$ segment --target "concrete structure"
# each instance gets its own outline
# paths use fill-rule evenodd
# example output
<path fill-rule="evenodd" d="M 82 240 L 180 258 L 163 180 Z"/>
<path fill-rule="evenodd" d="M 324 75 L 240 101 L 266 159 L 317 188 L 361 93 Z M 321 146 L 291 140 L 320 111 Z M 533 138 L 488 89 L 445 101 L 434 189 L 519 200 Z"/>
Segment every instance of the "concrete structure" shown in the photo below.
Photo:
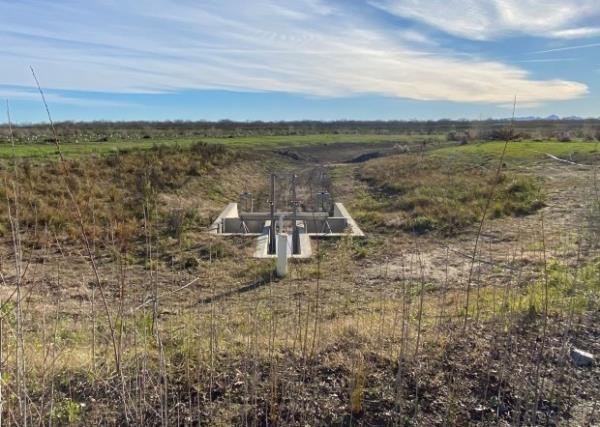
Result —
<path fill-rule="evenodd" d="M 250 211 L 240 209 L 240 205 L 236 203 L 229 203 L 213 223 L 209 232 L 225 236 L 245 236 L 258 238 L 254 256 L 258 258 L 278 258 L 278 273 L 280 269 L 281 255 L 285 248 L 285 258 L 308 258 L 312 256 L 310 238 L 353 236 L 364 237 L 364 234 L 348 212 L 342 203 L 330 203 L 327 207 L 325 201 L 329 195 L 326 191 L 317 194 L 317 205 L 313 211 L 300 211 L 301 204 L 296 198 L 296 176 L 292 176 L 292 199 L 289 203 L 291 210 L 277 210 L 275 199 L 275 176 L 272 174 L 270 184 L 269 212 L 256 212 L 252 211 L 253 204 L 250 193 L 242 193 L 241 199 L 245 209 L 250 206 Z M 285 269 L 281 263 L 281 271 L 284 275 L 287 268 L 287 262 Z"/>
<path fill-rule="evenodd" d="M 269 236 L 274 225 L 276 235 L 291 228 L 292 212 L 277 211 L 273 213 L 276 220 L 273 225 L 270 219 L 270 213 L 258 212 L 239 212 L 238 203 L 229 203 L 213 223 L 209 232 L 225 236 L 236 236 L 257 237 L 257 250 L 254 255 L 259 258 L 277 256 L 269 251 Z M 296 216 L 296 226 L 300 248 L 299 254 L 290 253 L 291 257 L 307 258 L 311 256 L 310 245 L 310 237 L 334 237 L 351 236 L 364 237 L 364 234 L 342 203 L 335 203 L 332 217 L 326 212 L 298 212 Z"/>
<path fill-rule="evenodd" d="M 288 267 L 288 251 L 288 247 L 289 239 L 287 234 L 279 234 L 277 238 L 277 266 L 276 271 L 278 277 L 284 277 L 287 275 Z"/>

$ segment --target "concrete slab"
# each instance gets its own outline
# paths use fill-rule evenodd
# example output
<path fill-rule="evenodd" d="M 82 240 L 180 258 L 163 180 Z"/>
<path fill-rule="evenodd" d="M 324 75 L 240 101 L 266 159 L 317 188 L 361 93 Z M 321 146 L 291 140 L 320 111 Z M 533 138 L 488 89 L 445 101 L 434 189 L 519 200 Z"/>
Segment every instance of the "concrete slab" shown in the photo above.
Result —
<path fill-rule="evenodd" d="M 342 203 L 334 203 L 334 216 L 330 216 L 325 212 L 298 212 L 297 217 L 297 226 L 300 233 L 300 254 L 292 254 L 291 244 L 292 246 L 291 235 L 288 239 L 288 258 L 308 258 L 312 256 L 311 237 L 342 237 L 346 236 L 365 237 L 364 233 L 350 215 Z M 277 254 L 268 254 L 268 241 L 270 222 L 270 214 L 263 212 L 239 213 L 238 203 L 229 203 L 209 228 L 209 233 L 225 236 L 234 236 L 257 237 L 254 258 L 276 258 Z M 292 212 L 277 212 L 275 218 L 284 218 L 287 222 L 292 216 Z M 289 230 L 289 222 L 285 228 Z"/>

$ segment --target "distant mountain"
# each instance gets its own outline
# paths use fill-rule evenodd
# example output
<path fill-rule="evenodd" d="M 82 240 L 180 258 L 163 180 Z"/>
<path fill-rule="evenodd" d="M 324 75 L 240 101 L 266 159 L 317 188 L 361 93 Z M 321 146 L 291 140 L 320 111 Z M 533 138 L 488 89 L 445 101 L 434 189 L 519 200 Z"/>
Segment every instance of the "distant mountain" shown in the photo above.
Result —
<path fill-rule="evenodd" d="M 543 118 L 536 116 L 524 116 L 522 117 L 515 117 L 515 121 L 532 121 L 543 120 Z"/>
<path fill-rule="evenodd" d="M 581 120 L 585 120 L 585 119 L 579 116 L 573 116 L 561 117 L 555 114 L 553 114 L 545 117 L 535 116 L 529 116 L 515 117 L 515 121 L 536 121 L 545 120 L 549 121 L 566 120 L 576 121 Z"/>

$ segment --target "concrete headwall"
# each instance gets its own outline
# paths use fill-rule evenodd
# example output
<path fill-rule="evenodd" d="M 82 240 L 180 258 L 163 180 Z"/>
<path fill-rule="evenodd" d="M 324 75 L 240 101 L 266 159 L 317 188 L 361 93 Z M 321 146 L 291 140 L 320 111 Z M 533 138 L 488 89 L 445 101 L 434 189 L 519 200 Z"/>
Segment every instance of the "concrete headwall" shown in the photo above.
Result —
<path fill-rule="evenodd" d="M 345 235 L 364 236 L 364 234 L 350 215 L 342 203 L 335 203 L 334 208 L 334 217 L 327 217 L 327 213 L 317 212 L 302 212 L 298 213 L 298 222 L 306 225 L 304 233 L 315 236 L 340 236 Z M 230 203 L 219 216 L 212 226 L 209 232 L 227 235 L 259 235 L 265 232 L 264 227 L 269 221 L 265 219 L 268 214 L 262 213 L 243 213 L 243 218 L 240 218 L 240 214 L 237 203 Z M 284 215 L 286 213 L 279 213 L 276 216 Z M 243 227 L 242 221 L 244 221 L 245 227 Z"/>
<path fill-rule="evenodd" d="M 260 234 L 263 230 L 264 221 L 256 220 L 246 220 L 245 223 L 247 230 L 246 232 L 242 226 L 242 219 L 238 218 L 223 218 L 222 234 L 245 234 L 249 233 L 254 234 Z"/>
<path fill-rule="evenodd" d="M 333 233 L 335 234 L 344 233 L 347 226 L 347 218 L 334 218 L 332 217 L 327 220 L 306 220 L 305 222 L 307 226 L 307 233 L 312 234 L 329 234 Z"/>

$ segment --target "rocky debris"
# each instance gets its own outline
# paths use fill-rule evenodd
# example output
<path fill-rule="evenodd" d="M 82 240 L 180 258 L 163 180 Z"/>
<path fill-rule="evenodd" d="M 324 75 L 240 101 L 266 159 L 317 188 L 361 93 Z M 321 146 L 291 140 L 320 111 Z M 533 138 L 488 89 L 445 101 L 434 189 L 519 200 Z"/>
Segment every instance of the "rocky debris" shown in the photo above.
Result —
<path fill-rule="evenodd" d="M 579 367 L 584 366 L 590 366 L 594 364 L 594 356 L 590 353 L 573 347 L 570 351 L 571 360 L 574 365 Z"/>

